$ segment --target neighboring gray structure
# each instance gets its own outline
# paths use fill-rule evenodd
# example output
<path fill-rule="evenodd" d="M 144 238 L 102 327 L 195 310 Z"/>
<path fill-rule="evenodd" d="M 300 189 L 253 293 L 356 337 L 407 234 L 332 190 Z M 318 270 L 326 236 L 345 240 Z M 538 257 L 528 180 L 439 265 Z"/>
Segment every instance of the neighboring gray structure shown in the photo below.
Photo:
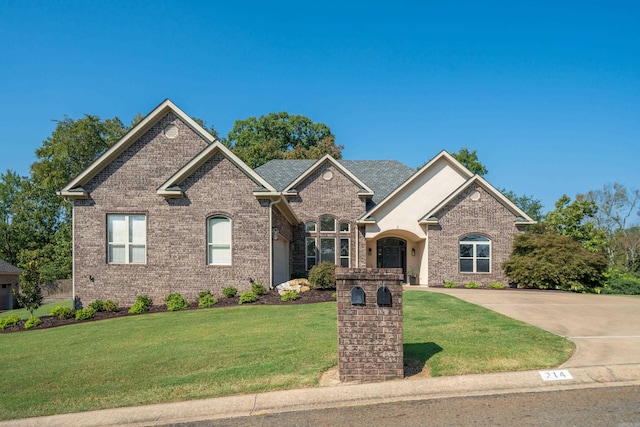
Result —
<path fill-rule="evenodd" d="M 22 270 L 3 260 L 0 260 L 0 310 L 10 310 L 17 307 L 16 299 L 12 292 L 19 289 L 19 276 Z"/>
<path fill-rule="evenodd" d="M 250 279 L 272 286 L 308 271 L 313 265 L 326 260 L 348 268 L 402 268 L 406 280 L 429 286 L 447 280 L 485 283 L 506 280 L 499 266 L 509 254 L 513 237 L 533 221 L 483 179 L 471 173 L 446 152 L 441 152 L 417 172 L 396 161 L 336 160 L 327 156 L 319 160 L 275 160 L 253 170 L 167 99 L 116 144 L 58 193 L 73 202 L 74 295 L 82 305 L 97 299 L 113 299 L 123 304 L 131 304 L 139 293 L 160 301 L 173 291 L 192 299 L 207 288 L 218 294 L 223 287 L 250 288 Z"/>

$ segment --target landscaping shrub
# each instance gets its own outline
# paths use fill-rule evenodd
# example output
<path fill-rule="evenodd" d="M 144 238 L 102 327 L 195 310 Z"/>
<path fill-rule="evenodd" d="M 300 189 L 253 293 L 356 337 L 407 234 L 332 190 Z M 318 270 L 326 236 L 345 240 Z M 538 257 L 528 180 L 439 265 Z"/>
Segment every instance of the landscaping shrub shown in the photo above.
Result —
<path fill-rule="evenodd" d="M 148 312 L 153 303 L 151 299 L 145 295 L 138 295 L 135 302 L 132 306 L 129 311 L 130 314 L 138 314 Z"/>
<path fill-rule="evenodd" d="M 165 300 L 165 302 L 169 311 L 176 311 L 181 310 L 186 308 L 190 305 L 185 298 L 181 294 L 177 293 L 170 293 Z"/>
<path fill-rule="evenodd" d="M 75 310 L 69 307 L 57 306 L 51 310 L 49 315 L 57 317 L 62 320 L 63 319 L 70 319 L 75 317 Z"/>
<path fill-rule="evenodd" d="M 337 300 L 337 292 L 333 292 L 332 294 L 332 298 L 335 300 Z"/>
<path fill-rule="evenodd" d="M 481 285 L 475 282 L 470 282 L 465 285 L 465 288 L 470 289 L 476 289 L 481 288 Z"/>
<path fill-rule="evenodd" d="M 76 311 L 75 319 L 78 320 L 85 320 L 90 319 L 95 317 L 96 311 L 93 307 L 87 307 Z"/>
<path fill-rule="evenodd" d="M 502 283 L 498 282 L 492 282 L 490 283 L 489 283 L 488 287 L 492 289 L 504 289 L 505 287 L 506 286 Z"/>
<path fill-rule="evenodd" d="M 450 281 L 446 281 L 444 284 L 444 287 L 447 288 L 456 288 L 459 286 L 454 282 Z"/>
<path fill-rule="evenodd" d="M 321 289 L 328 288 L 335 288 L 335 273 L 336 265 L 328 261 L 325 261 L 321 263 L 312 267 L 309 273 L 309 282 L 312 287 Z"/>
<path fill-rule="evenodd" d="M 222 289 L 222 293 L 225 298 L 230 298 L 234 297 L 237 293 L 238 292 L 237 288 L 230 286 Z"/>
<path fill-rule="evenodd" d="M 610 268 L 606 273 L 606 285 L 602 288 L 601 292 L 606 294 L 640 295 L 640 276 L 631 272 L 628 272 L 613 268 Z"/>
<path fill-rule="evenodd" d="M 263 295 L 267 293 L 267 290 L 265 286 L 261 283 L 257 282 L 253 282 L 252 285 L 252 291 L 257 295 Z"/>
<path fill-rule="evenodd" d="M 9 327 L 16 326 L 21 320 L 18 316 L 12 315 L 5 318 L 0 319 L 0 330 L 3 330 Z"/>
<path fill-rule="evenodd" d="M 118 312 L 119 308 L 118 303 L 111 300 L 105 300 L 103 306 L 104 311 L 109 312 Z"/>
<path fill-rule="evenodd" d="M 198 306 L 202 308 L 207 308 L 212 306 L 218 303 L 218 300 L 212 296 L 211 291 L 207 290 L 208 291 L 203 291 L 199 293 L 198 298 Z"/>
<path fill-rule="evenodd" d="M 24 328 L 26 329 L 30 329 L 39 326 L 42 322 L 40 318 L 35 316 L 31 316 L 25 323 Z"/>
<path fill-rule="evenodd" d="M 299 296 L 298 292 L 294 290 L 287 290 L 281 297 L 281 301 L 285 302 L 298 300 Z"/>
<path fill-rule="evenodd" d="M 582 245 L 570 237 L 551 232 L 537 231 L 533 229 L 517 236 L 514 240 L 513 249 L 508 261 L 504 262 L 502 268 L 512 282 L 518 283 L 521 287 L 544 289 L 553 289 L 579 291 L 590 290 L 600 286 L 603 282 L 607 261 L 603 255 L 587 251 Z"/>
<path fill-rule="evenodd" d="M 250 303 L 252 303 L 258 300 L 258 296 L 252 291 L 245 291 L 241 293 L 239 300 L 239 304 Z"/>
<path fill-rule="evenodd" d="M 99 312 L 104 311 L 104 302 L 101 300 L 95 300 L 88 305 L 88 307 L 92 308 L 96 311 L 94 312 Z"/>

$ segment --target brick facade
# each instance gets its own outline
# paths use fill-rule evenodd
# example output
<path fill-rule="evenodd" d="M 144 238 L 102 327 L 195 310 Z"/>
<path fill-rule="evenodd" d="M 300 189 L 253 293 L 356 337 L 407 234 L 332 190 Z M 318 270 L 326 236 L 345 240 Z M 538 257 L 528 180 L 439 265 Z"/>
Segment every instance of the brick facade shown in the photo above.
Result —
<path fill-rule="evenodd" d="M 340 381 L 379 381 L 402 378 L 404 374 L 403 359 L 402 269 L 346 269 L 338 268 L 336 272 L 337 300 L 339 377 Z M 391 293 L 391 306 L 378 306 L 376 298 L 378 289 L 384 284 Z M 366 300 L 364 305 L 353 305 L 351 299 L 352 290 L 357 285 L 365 291 Z"/>
<path fill-rule="evenodd" d="M 83 187 L 91 194 L 89 200 L 75 200 L 74 205 L 74 276 L 75 296 L 82 305 L 97 299 L 112 299 L 126 305 L 132 304 L 138 294 L 146 294 L 159 304 L 170 292 L 178 292 L 193 300 L 201 290 L 210 289 L 217 293 L 223 287 L 249 288 L 249 277 L 268 284 L 269 260 L 268 241 L 270 235 L 268 201 L 257 200 L 252 192 L 257 185 L 221 154 L 214 156 L 181 184 L 187 197 L 179 199 L 166 199 L 156 193 L 157 188 L 208 145 L 175 115 L 168 114 Z M 145 214 L 147 219 L 146 264 L 107 264 L 107 213 L 135 214 Z M 213 214 L 223 214 L 232 220 L 232 266 L 207 266 L 206 249 L 206 219 Z M 161 131 L 170 122 L 179 128 L 179 136 L 174 139 L 167 139 Z"/>
<path fill-rule="evenodd" d="M 473 281 L 486 286 L 491 282 L 497 281 L 507 285 L 509 279 L 503 274 L 501 264 L 508 259 L 511 252 L 513 239 L 519 233 L 523 231 L 515 225 L 516 216 L 490 194 L 479 185 L 471 185 L 443 208 L 436 216 L 439 220 L 439 225 L 430 225 L 428 229 L 428 278 L 430 286 L 441 285 L 447 281 L 452 281 L 460 285 Z M 491 241 L 491 262 L 490 273 L 459 273 L 459 239 L 470 234 L 478 234 L 488 237 Z M 479 200 L 474 200 L 469 196 L 476 191 L 480 194 Z"/>
<path fill-rule="evenodd" d="M 325 163 L 303 181 L 296 188 L 298 195 L 289 199 L 289 203 L 301 222 L 294 230 L 294 249 L 292 255 L 292 272 L 302 272 L 306 271 L 305 258 L 305 243 L 306 237 L 335 237 L 337 242 L 342 238 L 350 238 L 350 267 L 364 266 L 366 245 L 362 230 L 358 230 L 355 219 L 364 213 L 366 208 L 365 201 L 358 195 L 359 187 L 355 184 L 337 168 L 329 163 Z M 336 233 L 319 232 L 319 219 L 323 216 L 330 216 L 336 218 Z M 305 224 L 308 220 L 317 224 L 317 232 L 310 234 L 306 233 Z M 349 232 L 341 233 L 338 228 L 340 222 L 346 222 L 350 224 Z M 322 178 L 326 172 L 331 172 L 332 177 L 329 181 Z M 339 252 L 339 243 L 337 243 L 337 252 Z M 355 258 L 357 253 L 360 261 Z"/>

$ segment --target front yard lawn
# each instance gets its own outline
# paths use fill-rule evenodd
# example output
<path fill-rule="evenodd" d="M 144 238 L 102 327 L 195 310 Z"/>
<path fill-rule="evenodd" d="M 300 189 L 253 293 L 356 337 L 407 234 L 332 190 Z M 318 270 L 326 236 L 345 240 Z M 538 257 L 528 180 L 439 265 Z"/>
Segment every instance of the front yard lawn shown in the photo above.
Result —
<path fill-rule="evenodd" d="M 0 357 L 3 362 L 3 377 L 0 386 L 0 420 L 106 408 L 212 397 L 233 394 L 316 386 L 322 372 L 337 364 L 336 306 L 334 302 L 285 306 L 244 306 L 139 315 L 41 330 L 0 335 Z M 405 291 L 404 296 L 404 314 L 405 358 L 424 361 L 434 376 L 464 373 L 546 368 L 555 367 L 568 358 L 573 350 L 572 343 L 552 334 L 446 295 L 417 291 Z"/>

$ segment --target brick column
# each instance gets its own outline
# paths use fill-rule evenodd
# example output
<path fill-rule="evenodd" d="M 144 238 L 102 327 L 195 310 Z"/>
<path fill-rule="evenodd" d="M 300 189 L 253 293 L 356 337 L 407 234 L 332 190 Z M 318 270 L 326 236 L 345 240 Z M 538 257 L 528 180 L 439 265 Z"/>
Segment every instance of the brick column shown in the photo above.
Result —
<path fill-rule="evenodd" d="M 403 279 L 402 269 L 381 269 L 363 268 L 355 269 L 337 268 L 336 274 L 338 321 L 338 343 L 339 375 L 340 381 L 379 381 L 404 378 L 403 359 L 402 283 Z M 384 285 L 391 292 L 391 305 L 378 305 L 377 300 L 378 289 Z M 352 289 L 357 286 L 364 290 L 365 300 L 363 305 L 352 305 Z"/>

